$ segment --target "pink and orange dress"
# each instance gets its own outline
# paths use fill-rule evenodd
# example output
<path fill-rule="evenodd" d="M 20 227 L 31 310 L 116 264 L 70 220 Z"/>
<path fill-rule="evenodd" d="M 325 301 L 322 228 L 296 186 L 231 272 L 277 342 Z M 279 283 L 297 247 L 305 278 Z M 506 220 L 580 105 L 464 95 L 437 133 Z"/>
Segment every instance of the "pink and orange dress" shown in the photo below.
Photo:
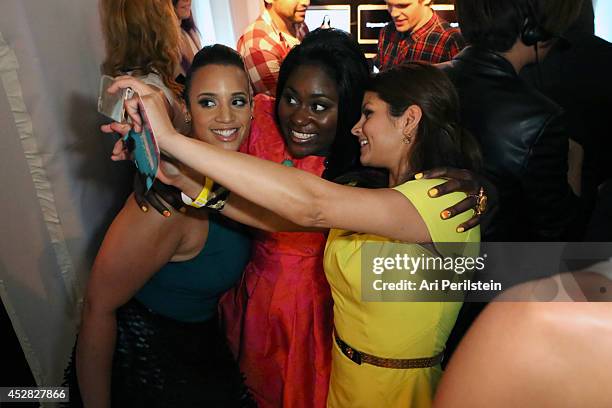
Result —
<path fill-rule="evenodd" d="M 324 274 L 322 261 L 326 240 L 325 233 L 271 233 L 258 231 L 253 242 L 251 259 L 246 268 L 241 283 L 225 295 L 220 304 L 228 341 L 246 377 L 246 382 L 260 407 L 313 408 L 325 407 L 328 391 L 332 344 L 332 300 L 329 285 Z M 289 154 L 274 119 L 274 98 L 261 94 L 255 97 L 254 116 L 250 135 L 241 150 L 257 157 L 291 166 L 321 176 L 324 169 L 324 157 L 312 156 L 296 159 Z"/>

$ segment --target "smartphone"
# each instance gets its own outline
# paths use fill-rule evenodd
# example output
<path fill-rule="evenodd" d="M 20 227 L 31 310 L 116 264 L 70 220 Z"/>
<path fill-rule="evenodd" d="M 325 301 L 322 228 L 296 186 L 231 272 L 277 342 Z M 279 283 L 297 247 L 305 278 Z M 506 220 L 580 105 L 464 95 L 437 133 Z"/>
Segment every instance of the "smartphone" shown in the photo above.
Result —
<path fill-rule="evenodd" d="M 124 142 L 133 144 L 133 158 L 137 168 L 139 176 L 143 179 L 147 192 L 151 187 L 156 177 L 160 161 L 160 151 L 155 138 L 154 133 L 149 121 L 143 103 L 139 96 L 135 96 L 138 98 L 139 110 L 139 114 L 141 118 L 142 130 L 139 134 L 132 129 L 124 138 Z"/>
<path fill-rule="evenodd" d="M 107 75 L 103 75 L 100 82 L 98 102 L 98 112 L 111 119 L 116 122 L 124 122 L 126 118 L 125 115 L 124 101 L 132 97 L 134 91 L 130 88 L 123 89 L 113 94 L 108 93 L 107 90 L 112 84 L 115 78 Z"/>

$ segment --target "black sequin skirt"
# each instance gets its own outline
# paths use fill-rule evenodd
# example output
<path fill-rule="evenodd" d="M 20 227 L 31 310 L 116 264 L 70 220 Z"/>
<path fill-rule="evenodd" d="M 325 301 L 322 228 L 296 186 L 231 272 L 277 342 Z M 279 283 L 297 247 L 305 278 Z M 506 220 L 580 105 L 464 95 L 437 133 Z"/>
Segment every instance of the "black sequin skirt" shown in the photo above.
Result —
<path fill-rule="evenodd" d="M 170 408 L 187 407 L 256 407 L 245 386 L 237 364 L 234 360 L 219 329 L 217 318 L 204 322 L 184 323 L 154 313 L 136 300 L 132 300 L 117 311 L 117 339 L 113 362 L 112 383 L 112 406 L 120 408 L 127 407 L 166 407 Z M 73 351 L 73 357 L 65 374 L 65 384 L 70 387 L 71 408 L 82 406 L 76 377 Z"/>

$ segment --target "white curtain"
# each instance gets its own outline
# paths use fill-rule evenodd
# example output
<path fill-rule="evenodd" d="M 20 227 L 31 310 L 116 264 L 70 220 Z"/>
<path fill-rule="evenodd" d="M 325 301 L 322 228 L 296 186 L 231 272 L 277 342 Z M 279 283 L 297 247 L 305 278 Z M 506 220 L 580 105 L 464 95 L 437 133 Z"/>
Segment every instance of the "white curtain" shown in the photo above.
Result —
<path fill-rule="evenodd" d="M 219 43 L 235 48 L 238 39 L 242 34 L 248 25 L 258 17 L 263 8 L 263 1 L 259 0 L 194 0 L 192 3 L 192 9 L 196 23 L 202 37 L 202 44 L 207 45 Z"/>
<path fill-rule="evenodd" d="M 612 1 L 608 0 L 599 0 L 594 2 L 595 24 L 595 34 L 609 42 L 612 42 Z"/>
<path fill-rule="evenodd" d="M 96 100 L 104 45 L 100 32 L 97 0 L 0 0 L 0 138 L 1 142 L 0 189 L 0 297 L 9 315 L 37 383 L 41 386 L 59 385 L 75 338 L 84 288 L 91 264 L 107 226 L 121 206 L 131 186 L 131 163 L 112 163 L 108 158 L 114 139 L 97 130 L 104 121 L 96 112 Z M 211 6 L 223 18 L 215 21 L 214 32 L 232 46 L 247 25 L 260 14 L 260 0 L 210 0 Z M 194 0 L 195 7 L 206 0 Z"/>
<path fill-rule="evenodd" d="M 36 381 L 41 386 L 59 385 L 74 341 L 82 292 L 92 261 L 106 227 L 119 208 L 130 186 L 131 164 L 113 164 L 108 158 L 114 139 L 97 130 L 103 120 L 95 111 L 103 49 L 99 24 L 97 0 L 0 0 L 0 134 L 1 146 L 0 175 L 2 215 L 0 221 L 0 296 L 12 322 Z"/>

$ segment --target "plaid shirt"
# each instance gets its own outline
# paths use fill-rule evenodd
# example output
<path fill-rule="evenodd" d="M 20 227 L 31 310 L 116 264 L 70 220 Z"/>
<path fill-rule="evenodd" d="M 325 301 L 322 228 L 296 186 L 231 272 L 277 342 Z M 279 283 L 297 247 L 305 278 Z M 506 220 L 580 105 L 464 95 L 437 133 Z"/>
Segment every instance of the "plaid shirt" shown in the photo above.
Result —
<path fill-rule="evenodd" d="M 264 93 L 276 97 L 276 85 L 281 63 L 291 49 L 301 41 L 308 32 L 305 22 L 296 26 L 297 38 L 282 32 L 276 28 L 269 13 L 266 9 L 263 14 L 252 24 L 248 27 L 238 41 L 237 49 L 243 57 L 255 94 Z"/>
<path fill-rule="evenodd" d="M 434 12 L 432 18 L 423 26 L 414 32 L 410 33 L 401 33 L 396 30 L 392 21 L 380 32 L 377 55 L 374 63 L 381 71 L 409 61 L 423 61 L 431 63 L 438 63 L 450 60 L 464 47 L 465 43 L 458 28 L 453 28 Z"/>

